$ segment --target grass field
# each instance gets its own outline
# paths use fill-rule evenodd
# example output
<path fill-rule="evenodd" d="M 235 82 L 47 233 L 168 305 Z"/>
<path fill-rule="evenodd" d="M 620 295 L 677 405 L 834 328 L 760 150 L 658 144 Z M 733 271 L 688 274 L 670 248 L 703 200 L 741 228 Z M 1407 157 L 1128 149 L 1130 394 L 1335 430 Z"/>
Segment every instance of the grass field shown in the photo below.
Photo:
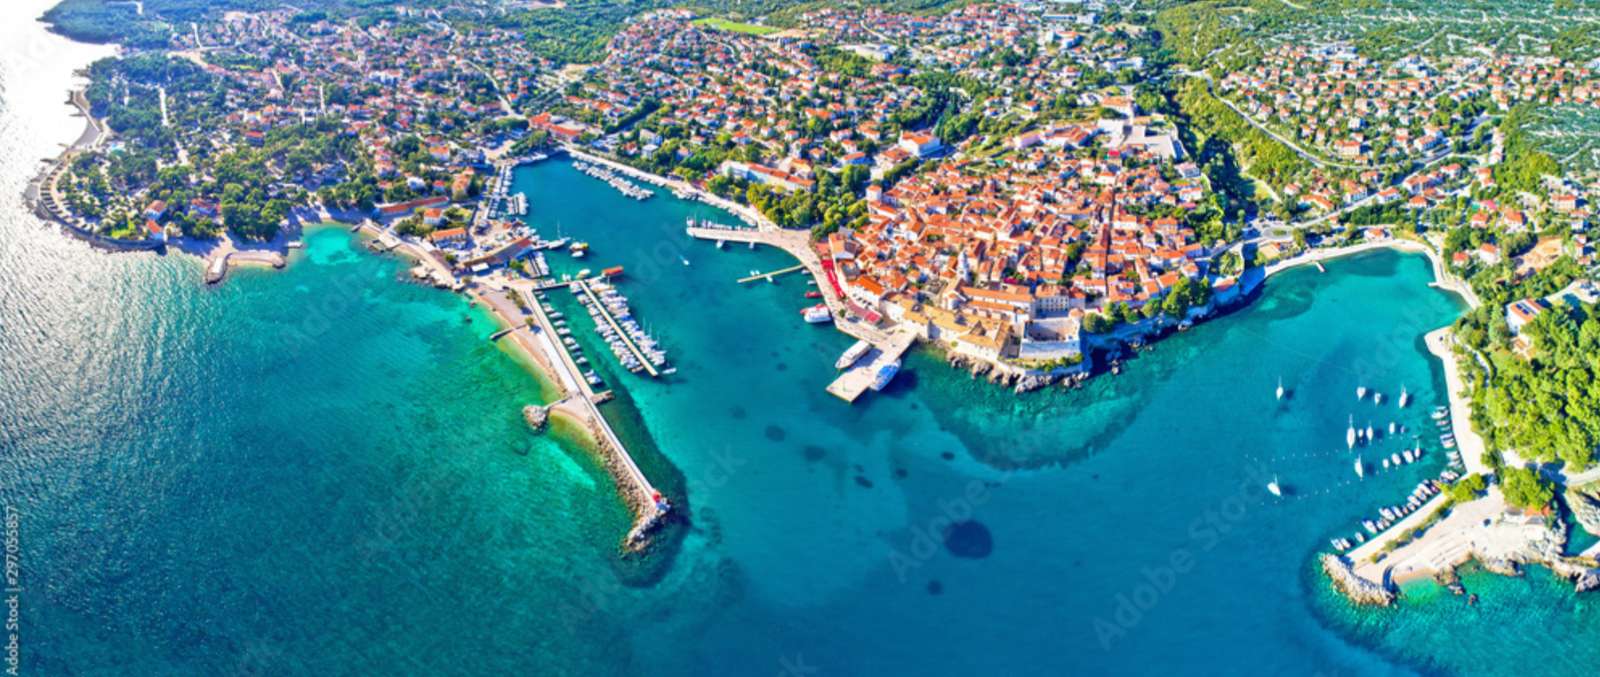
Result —
<path fill-rule="evenodd" d="M 782 31 L 782 29 L 769 26 L 739 22 L 717 17 L 709 17 L 696 20 L 695 25 L 719 30 L 758 36 L 764 36 Z"/>

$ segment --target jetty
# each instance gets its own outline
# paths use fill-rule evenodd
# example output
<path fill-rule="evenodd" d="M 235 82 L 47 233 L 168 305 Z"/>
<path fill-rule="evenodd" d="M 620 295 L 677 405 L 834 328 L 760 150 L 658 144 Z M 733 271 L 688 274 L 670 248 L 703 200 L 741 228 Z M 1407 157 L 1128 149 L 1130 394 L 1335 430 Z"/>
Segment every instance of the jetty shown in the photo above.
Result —
<path fill-rule="evenodd" d="M 826 388 L 829 393 L 847 402 L 854 403 L 874 382 L 881 367 L 901 359 L 915 341 L 915 335 L 907 331 L 892 333 L 887 341 L 873 342 L 874 347 L 853 366 L 845 371 Z"/>
<path fill-rule="evenodd" d="M 500 292 L 488 292 L 481 295 L 492 310 L 509 324 L 516 324 L 524 315 L 534 320 L 533 332 L 514 332 L 510 335 L 532 354 L 544 354 L 565 395 L 561 400 L 546 407 L 545 412 L 562 411 L 587 425 L 602 462 L 618 484 L 619 491 L 634 516 L 634 523 L 624 541 L 624 548 L 631 551 L 648 546 L 648 533 L 670 512 L 671 506 L 640 469 L 597 405 L 610 399 L 610 391 L 596 392 L 582 375 L 582 371 L 567 350 L 552 338 L 557 335 L 554 325 L 526 280 L 507 283 Z M 517 308 L 510 300 L 511 295 L 519 295 L 526 310 Z"/>
<path fill-rule="evenodd" d="M 777 277 L 787 274 L 800 271 L 805 269 L 805 264 L 796 264 L 789 267 L 763 273 L 756 273 L 736 280 L 739 284 L 743 284 L 763 279 L 771 282 Z"/>

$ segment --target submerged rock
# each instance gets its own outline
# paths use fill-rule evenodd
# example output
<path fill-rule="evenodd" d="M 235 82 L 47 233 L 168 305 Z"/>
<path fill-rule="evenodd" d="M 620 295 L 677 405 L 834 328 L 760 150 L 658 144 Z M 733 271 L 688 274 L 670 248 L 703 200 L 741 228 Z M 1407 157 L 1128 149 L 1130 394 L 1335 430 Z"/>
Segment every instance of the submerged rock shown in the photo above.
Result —
<path fill-rule="evenodd" d="M 954 523 L 945 529 L 943 535 L 946 548 L 953 555 L 964 558 L 975 559 L 985 558 L 992 552 L 993 546 L 992 536 L 987 527 L 978 522 L 969 520 Z"/>

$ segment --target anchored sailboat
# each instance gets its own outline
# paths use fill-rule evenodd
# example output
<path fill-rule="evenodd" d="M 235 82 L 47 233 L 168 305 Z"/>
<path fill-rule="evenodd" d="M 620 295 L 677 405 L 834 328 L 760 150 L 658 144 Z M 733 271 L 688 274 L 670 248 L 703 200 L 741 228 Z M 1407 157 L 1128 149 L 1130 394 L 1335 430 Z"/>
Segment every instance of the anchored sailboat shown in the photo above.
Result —
<path fill-rule="evenodd" d="M 1272 481 L 1267 484 L 1267 490 L 1275 496 L 1281 497 L 1282 495 L 1281 488 L 1279 484 L 1277 476 L 1275 475 Z"/>
<path fill-rule="evenodd" d="M 1353 414 L 1350 418 L 1350 422 L 1347 431 L 1346 439 L 1347 441 L 1347 447 L 1353 448 L 1356 442 L 1357 433 L 1353 425 Z"/>
<path fill-rule="evenodd" d="M 1280 400 L 1284 398 L 1285 391 L 1283 386 L 1281 376 L 1278 380 L 1278 384 L 1275 393 L 1276 399 Z"/>
<path fill-rule="evenodd" d="M 1402 386 L 1398 402 L 1398 408 L 1405 408 L 1409 401 L 1409 394 L 1404 386 Z"/>
<path fill-rule="evenodd" d="M 1364 478 L 1364 468 L 1362 460 L 1359 455 L 1354 463 L 1354 470 L 1358 477 L 1359 478 Z"/>

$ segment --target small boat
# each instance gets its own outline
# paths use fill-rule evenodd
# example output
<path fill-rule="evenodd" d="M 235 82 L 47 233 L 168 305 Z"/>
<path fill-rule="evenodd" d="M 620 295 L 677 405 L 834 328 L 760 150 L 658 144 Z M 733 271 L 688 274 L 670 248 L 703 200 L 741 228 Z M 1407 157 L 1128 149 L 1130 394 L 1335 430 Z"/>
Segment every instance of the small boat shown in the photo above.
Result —
<path fill-rule="evenodd" d="M 1380 392 L 1374 392 L 1373 396 L 1374 404 L 1382 405 L 1383 400 L 1383 394 Z"/>
<path fill-rule="evenodd" d="M 1278 384 L 1275 393 L 1276 399 L 1281 400 L 1284 398 L 1285 390 L 1283 386 L 1281 377 L 1279 377 Z"/>
<path fill-rule="evenodd" d="M 716 248 L 720 250 L 725 248 L 726 241 L 720 239 L 716 241 Z"/>
<path fill-rule="evenodd" d="M 1402 459 L 1398 453 L 1392 453 L 1390 459 L 1393 465 L 1397 467 L 1402 464 Z"/>
<path fill-rule="evenodd" d="M 1408 464 L 1414 462 L 1415 458 L 1411 450 L 1403 450 L 1402 455 L 1403 460 Z"/>
<path fill-rule="evenodd" d="M 1353 425 L 1353 417 L 1352 415 L 1347 431 L 1346 439 L 1348 448 L 1353 448 L 1356 442 L 1357 434 L 1356 430 Z"/>
<path fill-rule="evenodd" d="M 1388 431 L 1390 435 L 1396 434 L 1397 430 L 1397 423 L 1392 421 L 1391 421 L 1388 427 Z"/>
<path fill-rule="evenodd" d="M 690 261 L 685 257 L 680 257 L 680 260 L 683 266 L 690 266 Z"/>
<path fill-rule="evenodd" d="M 1397 403 L 1399 408 L 1405 408 L 1409 402 L 1409 394 L 1405 387 L 1403 386 Z"/>
<path fill-rule="evenodd" d="M 872 344 L 864 340 L 859 340 L 844 352 L 836 362 L 835 367 L 841 370 L 846 369 L 852 366 L 872 348 Z"/>
<path fill-rule="evenodd" d="M 901 366 L 900 360 L 895 360 L 880 367 L 870 387 L 874 392 L 881 391 L 894 378 Z"/>
<path fill-rule="evenodd" d="M 1274 476 L 1273 480 L 1267 484 L 1267 489 L 1273 496 L 1282 497 L 1282 492 L 1277 477 Z"/>
<path fill-rule="evenodd" d="M 1356 390 L 1356 395 L 1358 400 L 1365 399 L 1367 392 L 1367 388 L 1363 386 L 1359 386 Z"/>
<path fill-rule="evenodd" d="M 1358 477 L 1359 478 L 1364 478 L 1364 466 L 1361 458 L 1358 456 L 1354 463 L 1354 470 Z"/>
<path fill-rule="evenodd" d="M 1441 406 L 1437 408 L 1431 413 L 1431 417 L 1436 420 L 1443 420 L 1448 417 L 1449 413 L 1447 409 Z"/>
<path fill-rule="evenodd" d="M 807 299 L 814 299 L 821 298 L 822 295 L 819 291 L 813 290 L 805 293 L 804 297 Z"/>
<path fill-rule="evenodd" d="M 1390 463 L 1388 459 L 1382 459 L 1382 468 L 1386 470 L 1390 468 Z"/>
<path fill-rule="evenodd" d="M 1365 431 L 1366 438 L 1369 442 L 1375 439 L 1374 430 L 1370 423 L 1369 423 Z"/>
<path fill-rule="evenodd" d="M 801 310 L 802 316 L 805 322 L 813 324 L 824 323 L 828 322 L 832 320 L 831 310 L 824 304 L 818 304 Z"/>

